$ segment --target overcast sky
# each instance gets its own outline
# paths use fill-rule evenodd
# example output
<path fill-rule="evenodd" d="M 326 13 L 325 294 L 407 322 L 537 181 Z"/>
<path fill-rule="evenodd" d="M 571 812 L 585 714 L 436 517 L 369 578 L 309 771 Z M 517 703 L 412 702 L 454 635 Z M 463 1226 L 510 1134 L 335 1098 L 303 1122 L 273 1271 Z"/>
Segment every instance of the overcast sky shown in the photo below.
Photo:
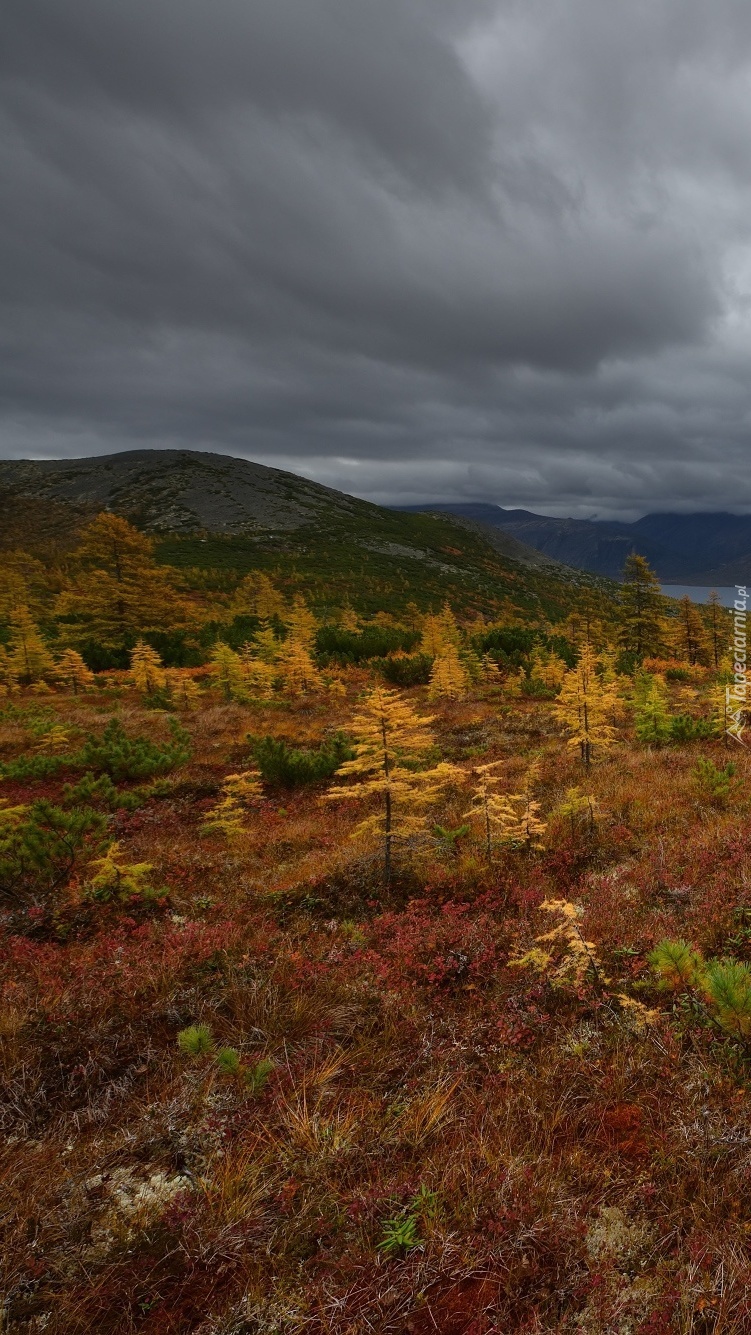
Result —
<path fill-rule="evenodd" d="M 560 514 L 634 516 L 654 509 L 751 509 L 751 6 L 747 0 L 225 0 L 4 0 L 0 17 L 2 318 L 0 454 L 4 457 L 55 457 L 174 445 L 245 455 L 384 503 L 450 499 L 487 500 Z"/>

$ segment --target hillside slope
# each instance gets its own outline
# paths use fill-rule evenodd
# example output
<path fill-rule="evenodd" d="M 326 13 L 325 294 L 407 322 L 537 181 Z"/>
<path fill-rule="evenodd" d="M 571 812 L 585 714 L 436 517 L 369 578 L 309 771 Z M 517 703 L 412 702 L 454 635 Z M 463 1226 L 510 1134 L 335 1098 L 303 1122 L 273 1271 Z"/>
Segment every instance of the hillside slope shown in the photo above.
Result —
<path fill-rule="evenodd" d="M 66 513 L 71 541 L 84 520 L 106 507 L 155 535 L 160 560 L 187 570 L 269 570 L 291 579 L 319 603 L 348 599 L 365 608 L 388 585 L 397 605 L 413 599 L 422 605 L 452 598 L 481 610 L 493 610 L 509 598 L 520 611 L 563 615 L 577 589 L 603 592 L 602 582 L 556 563 L 515 537 L 459 517 L 403 513 L 386 509 L 285 472 L 228 456 L 183 450 L 139 451 L 75 460 L 0 462 L 0 513 L 7 516 L 5 545 L 29 546 L 60 543 Z"/>

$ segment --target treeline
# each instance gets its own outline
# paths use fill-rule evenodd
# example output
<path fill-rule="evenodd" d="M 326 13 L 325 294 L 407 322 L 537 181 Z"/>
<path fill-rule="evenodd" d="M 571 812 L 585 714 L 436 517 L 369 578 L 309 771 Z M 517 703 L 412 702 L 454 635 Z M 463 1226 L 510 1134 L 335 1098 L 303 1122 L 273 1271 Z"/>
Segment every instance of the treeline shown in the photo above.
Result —
<path fill-rule="evenodd" d="M 554 625 L 507 611 L 499 624 L 478 616 L 460 621 L 449 607 L 425 615 L 412 603 L 399 618 L 387 608 L 364 621 L 350 604 L 328 611 L 323 624 L 300 595 L 292 595 L 266 573 L 252 571 L 221 592 L 155 561 L 153 542 L 122 518 L 106 512 L 89 524 L 67 563 L 49 571 L 22 550 L 5 555 L 0 566 L 0 689 L 8 693 L 30 686 L 75 692 L 90 689 L 103 671 L 128 670 L 136 688 L 159 703 L 189 706 L 198 689 L 194 668 L 203 670 L 227 699 L 264 699 L 279 693 L 297 695 L 318 690 L 341 691 L 342 673 L 363 668 L 395 687 L 428 686 L 430 695 L 459 698 L 478 684 L 502 686 L 507 693 L 557 699 L 566 677 L 580 662 L 583 644 L 592 652 L 596 683 L 648 675 L 653 683 L 638 686 L 643 732 L 663 736 L 661 681 L 687 681 L 697 669 L 731 676 L 729 615 L 714 594 L 702 610 L 686 598 L 673 606 L 662 596 L 658 581 L 643 557 L 629 556 L 618 598 L 609 609 L 579 590 L 568 618 Z"/>

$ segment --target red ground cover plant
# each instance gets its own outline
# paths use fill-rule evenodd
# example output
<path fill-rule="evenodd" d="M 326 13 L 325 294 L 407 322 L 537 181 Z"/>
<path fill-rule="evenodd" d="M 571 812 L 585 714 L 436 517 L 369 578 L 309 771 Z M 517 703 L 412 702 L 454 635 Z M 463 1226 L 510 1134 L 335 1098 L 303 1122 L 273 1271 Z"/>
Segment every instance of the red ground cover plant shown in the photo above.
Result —
<path fill-rule="evenodd" d="M 635 742 L 626 706 L 611 750 L 596 758 L 586 778 L 546 699 L 525 698 L 477 680 L 464 700 L 428 700 L 424 685 L 405 692 L 417 711 L 432 713 L 437 750 L 462 772 L 396 853 L 391 883 L 384 887 L 378 848 L 352 834 L 372 808 L 325 801 L 326 780 L 286 791 L 267 786 L 236 837 L 203 830 L 224 779 L 251 766 L 248 733 L 311 748 L 348 724 L 371 677 L 359 666 L 306 697 L 228 701 L 205 673 L 192 672 L 201 693 L 180 718 L 190 735 L 190 758 L 127 809 L 102 806 L 108 840 L 117 841 L 127 865 L 148 864 L 161 897 L 95 898 L 86 857 L 52 909 L 40 893 L 20 910 L 5 904 L 0 925 L 4 1328 L 10 1332 L 237 1335 L 442 1331 L 462 1335 L 520 1332 L 740 1335 L 749 1329 L 751 1103 L 748 1041 L 720 1029 L 700 994 L 660 991 L 646 954 L 666 936 L 742 963 L 751 958 L 745 755 L 728 799 L 709 798 L 694 776 L 699 755 L 725 763 L 720 739 L 657 750 Z M 503 793 L 512 794 L 534 764 L 544 832 L 536 847 L 498 841 L 489 858 L 480 831 L 463 828 L 477 763 L 499 762 Z M 28 690 L 20 698 L 71 731 L 101 730 L 112 709 L 99 695 L 61 696 Z M 576 906 L 576 922 L 601 965 L 571 982 L 561 941 L 545 946 L 549 899 Z M 164 718 L 115 673 L 119 714 L 129 735 L 166 735 Z M 62 801 L 70 771 L 49 778 L 1 781 L 6 805 Z M 562 823 L 556 813 L 577 784 L 596 802 L 596 829 Z M 23 713 L 0 725 L 0 761 L 12 761 L 31 746 Z"/>

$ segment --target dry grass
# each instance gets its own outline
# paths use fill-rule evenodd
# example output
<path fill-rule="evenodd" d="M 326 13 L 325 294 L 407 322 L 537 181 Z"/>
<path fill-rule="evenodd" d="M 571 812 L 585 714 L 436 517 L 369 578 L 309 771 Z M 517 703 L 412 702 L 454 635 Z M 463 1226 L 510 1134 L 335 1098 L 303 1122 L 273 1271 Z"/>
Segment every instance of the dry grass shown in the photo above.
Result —
<path fill-rule="evenodd" d="M 152 862 L 170 897 L 157 906 L 103 904 L 81 917 L 79 883 L 44 923 L 12 913 L 5 924 L 0 1041 L 4 1124 L 2 1289 L 7 1332 L 240 1335 L 558 1332 L 564 1335 L 741 1335 L 751 1329 L 751 1127 L 748 1053 L 647 988 L 646 951 L 663 935 L 683 935 L 707 951 L 747 958 L 749 762 L 740 754 L 738 781 L 727 805 L 706 800 L 692 773 L 699 754 L 726 760 L 719 742 L 651 752 L 634 744 L 627 729 L 585 780 L 541 701 L 506 704 L 492 696 L 430 707 L 444 754 L 465 768 L 499 758 L 510 793 L 533 757 L 540 758 L 539 796 L 546 816 L 577 782 L 596 797 L 600 816 L 595 837 L 556 835 L 540 854 L 501 853 L 490 867 L 477 843 L 465 838 L 454 855 L 431 843 L 404 851 L 395 884 L 384 892 L 377 855 L 349 839 L 361 812 L 321 801 L 321 788 L 269 795 L 233 843 L 200 832 L 213 793 L 247 756 L 246 734 L 268 734 L 311 745 L 350 718 L 362 674 L 352 674 L 348 697 L 248 709 L 210 696 L 185 717 L 195 752 L 167 795 L 111 819 L 130 860 Z M 546 927 L 537 908 L 545 896 L 579 901 L 614 983 L 661 1010 L 660 1022 L 640 1032 L 594 985 L 575 993 L 506 963 Z M 220 1071 L 211 1056 L 188 1059 L 177 1050 L 177 1033 L 194 1022 L 210 1025 L 216 1047 L 233 1046 L 246 1066 L 270 1057 L 275 1067 L 261 1092 Z M 101 728 L 113 705 L 96 698 L 29 697 L 70 732 Z M 126 692 L 117 703 L 127 730 L 163 734 L 164 723 Z M 65 777 L 2 786 L 10 803 L 58 794 Z M 23 719 L 2 723 L 0 749 L 5 760 L 31 746 Z M 415 1245 L 390 1250 L 382 1245 L 389 1224 L 413 1217 Z M 467 803 L 460 786 L 434 818 L 456 828 Z"/>

